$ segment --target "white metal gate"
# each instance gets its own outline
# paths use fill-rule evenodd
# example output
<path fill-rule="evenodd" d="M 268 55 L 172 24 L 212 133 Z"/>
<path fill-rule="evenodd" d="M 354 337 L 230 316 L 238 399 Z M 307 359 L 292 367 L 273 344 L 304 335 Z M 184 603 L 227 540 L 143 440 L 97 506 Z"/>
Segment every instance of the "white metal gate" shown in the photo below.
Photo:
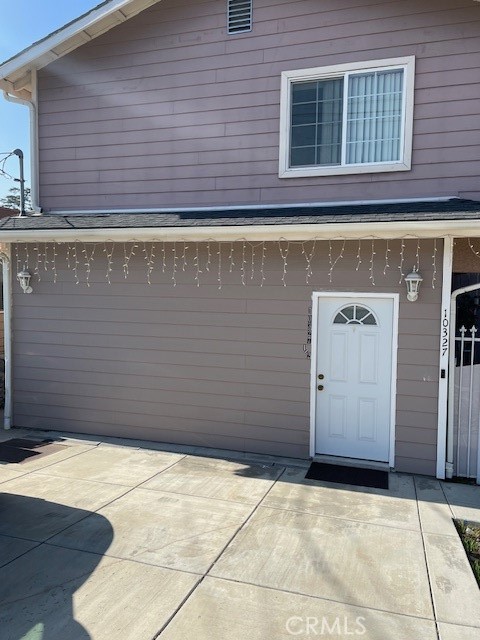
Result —
<path fill-rule="evenodd" d="M 480 335 L 474 325 L 469 330 L 463 325 L 460 330 L 460 336 L 455 337 L 455 364 L 450 373 L 450 384 L 454 385 L 453 402 L 454 468 L 454 475 L 464 477 L 480 479 L 480 446 L 479 436 L 480 414 Z"/>

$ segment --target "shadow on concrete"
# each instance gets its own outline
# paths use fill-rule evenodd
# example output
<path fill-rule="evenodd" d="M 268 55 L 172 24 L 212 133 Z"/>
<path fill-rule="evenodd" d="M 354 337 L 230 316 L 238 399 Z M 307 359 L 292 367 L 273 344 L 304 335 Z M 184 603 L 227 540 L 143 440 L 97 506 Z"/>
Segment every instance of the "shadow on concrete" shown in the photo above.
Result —
<path fill-rule="evenodd" d="M 54 503 L 41 499 L 12 494 L 0 494 L 0 515 L 3 524 L 0 539 L 0 636 L 2 640 L 90 640 L 91 636 L 75 618 L 74 605 L 74 595 L 94 572 L 113 539 L 113 529 L 108 520 L 99 514 Z M 66 522 L 79 521 L 88 516 L 94 520 L 98 533 L 98 539 L 105 542 L 99 554 L 66 549 L 46 542 L 40 543 L 29 539 L 29 528 L 34 529 L 38 519 L 58 518 L 59 514 L 64 516 Z M 15 523 L 15 536 L 8 535 L 8 519 Z M 19 538 L 17 526 L 20 518 L 24 523 L 24 533 Z M 95 592 L 90 597 L 95 601 Z"/>

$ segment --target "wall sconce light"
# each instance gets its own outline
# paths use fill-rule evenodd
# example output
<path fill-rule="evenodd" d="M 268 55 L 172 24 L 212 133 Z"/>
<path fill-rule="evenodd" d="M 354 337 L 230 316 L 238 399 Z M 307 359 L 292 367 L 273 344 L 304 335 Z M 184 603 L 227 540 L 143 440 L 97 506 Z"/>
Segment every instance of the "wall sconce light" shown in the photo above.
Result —
<path fill-rule="evenodd" d="M 416 269 L 415 266 L 411 272 L 405 277 L 405 281 L 407 288 L 407 299 L 412 302 L 417 300 L 419 291 L 420 285 L 423 279 Z"/>
<path fill-rule="evenodd" d="M 17 278 L 19 282 L 23 292 L 29 294 L 33 292 L 33 290 L 31 286 L 30 285 L 31 275 L 27 270 L 23 270 L 17 274 Z"/>

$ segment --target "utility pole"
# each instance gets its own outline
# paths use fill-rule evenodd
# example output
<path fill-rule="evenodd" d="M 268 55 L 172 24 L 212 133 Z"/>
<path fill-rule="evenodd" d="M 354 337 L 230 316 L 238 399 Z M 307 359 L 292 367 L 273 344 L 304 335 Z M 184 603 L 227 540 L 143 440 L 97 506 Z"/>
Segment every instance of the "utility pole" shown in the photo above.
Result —
<path fill-rule="evenodd" d="M 25 215 L 25 190 L 24 167 L 24 155 L 22 150 L 17 148 L 11 152 L 19 158 L 19 168 L 20 170 L 19 175 L 19 179 L 15 179 L 15 181 L 20 183 L 20 209 L 19 216 L 21 217 Z"/>

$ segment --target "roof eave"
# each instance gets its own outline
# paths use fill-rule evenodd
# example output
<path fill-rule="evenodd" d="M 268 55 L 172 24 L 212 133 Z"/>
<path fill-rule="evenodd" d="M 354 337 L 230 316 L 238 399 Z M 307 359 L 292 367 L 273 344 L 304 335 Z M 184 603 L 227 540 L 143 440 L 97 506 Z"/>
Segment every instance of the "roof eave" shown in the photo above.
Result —
<path fill-rule="evenodd" d="M 480 222 L 476 220 L 446 220 L 437 219 L 425 221 L 372 222 L 352 223 L 347 224 L 341 223 L 273 225 L 225 226 L 186 227 L 94 228 L 78 229 L 73 228 L 63 229 L 0 230 L 0 242 L 6 243 L 19 242 L 91 242 L 166 241 L 173 242 L 178 241 L 203 242 L 210 241 L 231 242 L 244 240 L 259 241 L 269 241 L 288 240 L 292 241 L 323 240 L 394 239 L 406 238 L 480 237 Z"/>
<path fill-rule="evenodd" d="M 0 65 L 0 88 L 10 93 L 23 97 L 31 89 L 28 80 L 30 71 L 39 69 L 45 66 L 108 31 L 112 28 L 136 15 L 145 9 L 155 4 L 161 0 L 111 0 L 102 4 L 19 53 L 15 56 Z"/>

